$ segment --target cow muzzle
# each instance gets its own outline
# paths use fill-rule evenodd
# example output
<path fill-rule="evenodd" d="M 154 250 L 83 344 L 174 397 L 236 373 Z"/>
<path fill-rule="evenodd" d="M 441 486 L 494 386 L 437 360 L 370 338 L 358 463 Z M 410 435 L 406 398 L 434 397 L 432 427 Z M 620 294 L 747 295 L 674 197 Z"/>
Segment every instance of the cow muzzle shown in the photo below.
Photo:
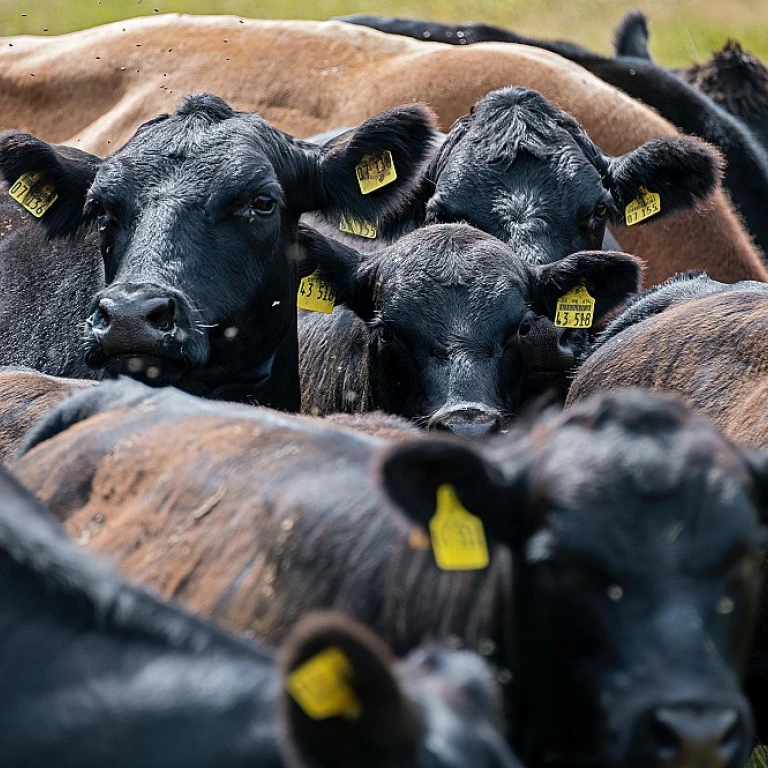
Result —
<path fill-rule="evenodd" d="M 111 373 L 124 373 L 137 378 L 165 379 L 171 369 L 177 373 L 189 367 L 202 364 L 207 356 L 207 343 L 205 333 L 197 328 L 192 318 L 192 310 L 181 294 L 149 285 L 112 285 L 95 298 L 91 314 L 86 323 L 87 360 L 93 367 L 108 368 Z"/>
<path fill-rule="evenodd" d="M 501 413 L 481 404 L 468 403 L 458 406 L 440 409 L 428 420 L 428 429 L 447 431 L 461 437 L 478 438 L 499 432 L 503 426 L 504 421 Z"/>

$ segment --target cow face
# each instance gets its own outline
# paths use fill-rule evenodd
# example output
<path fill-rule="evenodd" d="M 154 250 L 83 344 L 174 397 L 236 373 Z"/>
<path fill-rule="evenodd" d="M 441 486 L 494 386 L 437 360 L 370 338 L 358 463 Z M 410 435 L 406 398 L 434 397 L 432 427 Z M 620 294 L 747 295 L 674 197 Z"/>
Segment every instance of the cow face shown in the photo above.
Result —
<path fill-rule="evenodd" d="M 661 195 L 661 216 L 692 206 L 710 192 L 720 177 L 719 157 L 714 149 L 691 137 L 650 141 L 634 151 L 617 158 L 607 157 L 596 147 L 572 117 L 550 105 L 539 93 L 523 88 L 509 88 L 490 93 L 453 126 L 427 172 L 420 199 L 427 223 L 465 221 L 509 244 L 521 259 L 534 264 L 548 264 L 576 251 L 600 249 L 608 222 L 623 221 L 625 206 L 637 197 L 642 187 Z"/>
<path fill-rule="evenodd" d="M 520 764 L 511 753 L 503 736 L 499 690 L 485 662 L 476 654 L 446 650 L 435 645 L 424 645 L 397 663 L 378 638 L 347 618 L 330 613 L 316 613 L 302 620 L 286 639 L 281 652 L 281 664 L 286 680 L 310 660 L 330 651 L 342 654 L 347 666 L 344 681 L 351 695 L 339 712 L 317 720 L 307 715 L 294 697 L 283 690 L 280 705 L 285 756 L 289 766 L 352 768 L 363 765 L 373 768 L 519 768 Z"/>
<path fill-rule="evenodd" d="M 60 198 L 42 220 L 51 236 L 70 234 L 85 226 L 97 226 L 107 285 L 95 298 L 85 332 L 87 361 L 111 374 L 126 373 L 155 384 L 175 384 L 202 394 L 220 397 L 237 388 L 257 397 L 280 364 L 296 368 L 295 307 L 298 274 L 292 253 L 299 215 L 307 210 L 347 211 L 369 219 L 399 204 L 426 152 L 433 133 L 431 115 L 419 106 L 389 110 L 323 148 L 301 142 L 273 128 L 256 114 L 237 113 L 216 96 L 202 95 L 187 97 L 175 114 L 158 117 L 142 125 L 127 144 L 106 160 L 54 147 L 24 134 L 7 134 L 0 144 L 0 168 L 10 184 L 22 173 L 38 173 L 55 188 Z M 398 180 L 363 196 L 356 177 L 356 167 L 367 154 L 378 155 L 384 150 L 391 152 Z"/>
<path fill-rule="evenodd" d="M 369 377 L 374 407 L 420 421 L 427 426 L 475 437 L 498 430 L 517 407 L 524 371 L 532 363 L 536 370 L 566 370 L 573 362 L 574 350 L 583 341 L 585 332 L 556 328 L 552 325 L 557 299 L 573 287 L 584 283 L 597 302 L 595 322 L 638 288 L 639 266 L 631 256 L 614 253 L 577 253 L 553 265 L 535 268 L 523 262 L 514 251 L 494 238 L 465 225 L 436 225 L 415 231 L 388 248 L 366 256 L 305 229 L 301 240 L 310 246 L 322 278 L 333 285 L 338 299 L 367 323 L 369 335 Z"/>
<path fill-rule="evenodd" d="M 757 557 L 765 542 L 758 521 L 765 508 L 766 456 L 747 455 L 728 444 L 711 425 L 673 399 L 645 393 L 626 391 L 604 395 L 540 423 L 527 436 L 491 444 L 492 462 L 462 445 L 425 441 L 393 450 L 383 465 L 383 486 L 409 515 L 423 524 L 434 514 L 437 485 L 452 483 L 465 507 L 481 518 L 488 535 L 511 546 L 515 554 L 516 679 L 518 743 L 525 762 L 582 763 L 643 768 L 694 764 L 709 768 L 743 765 L 751 745 L 751 716 L 738 684 L 747 659 L 758 594 Z"/>

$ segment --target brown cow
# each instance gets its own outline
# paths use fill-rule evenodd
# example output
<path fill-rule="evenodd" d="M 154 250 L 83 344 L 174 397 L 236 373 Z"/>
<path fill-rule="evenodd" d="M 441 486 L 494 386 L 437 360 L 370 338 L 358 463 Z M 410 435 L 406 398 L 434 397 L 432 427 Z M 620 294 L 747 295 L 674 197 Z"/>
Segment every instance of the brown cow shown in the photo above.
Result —
<path fill-rule="evenodd" d="M 674 392 L 683 396 L 698 410 L 709 416 L 731 440 L 757 447 L 768 447 L 768 352 L 766 348 L 766 331 L 768 327 L 768 291 L 762 285 L 746 284 L 678 303 L 659 313 L 628 326 L 599 345 L 579 369 L 568 394 L 567 405 L 572 405 L 598 392 L 630 386 Z"/>
<path fill-rule="evenodd" d="M 220 95 L 239 109 L 256 110 L 284 131 L 305 137 L 339 125 L 357 125 L 377 111 L 410 101 L 424 101 L 435 107 L 444 130 L 489 91 L 512 84 L 537 89 L 558 106 L 573 115 L 605 153 L 624 154 L 652 138 L 675 135 L 675 129 L 655 113 L 553 53 L 525 46 L 494 44 L 451 47 L 392 36 L 338 22 L 272 22 L 224 17 L 188 17 L 168 15 L 127 21 L 60 37 L 0 39 L 0 98 L 3 124 L 103 154 L 131 136 L 137 124 L 162 111 L 171 111 L 182 94 L 203 89 Z M 616 231 L 621 247 L 647 261 L 646 284 L 653 285 L 680 271 L 696 267 L 705 269 L 715 278 L 730 282 L 742 279 L 768 280 L 768 271 L 722 192 L 716 192 L 701 210 Z"/>

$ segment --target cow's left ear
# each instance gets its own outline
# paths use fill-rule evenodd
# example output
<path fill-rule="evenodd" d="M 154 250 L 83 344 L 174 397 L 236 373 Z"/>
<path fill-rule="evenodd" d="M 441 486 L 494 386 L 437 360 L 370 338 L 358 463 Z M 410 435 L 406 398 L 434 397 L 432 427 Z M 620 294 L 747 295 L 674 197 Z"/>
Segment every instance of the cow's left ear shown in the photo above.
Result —
<path fill-rule="evenodd" d="M 658 194 L 660 211 L 647 220 L 693 207 L 696 203 L 709 195 L 720 181 L 722 174 L 723 158 L 715 148 L 694 137 L 680 137 L 676 138 L 651 140 L 631 152 L 619 157 L 609 159 L 605 182 L 619 210 L 620 220 L 624 220 L 626 206 L 633 202 L 644 190 Z"/>
<path fill-rule="evenodd" d="M 317 149 L 318 164 L 313 207 L 306 210 L 318 210 L 327 215 L 347 213 L 372 223 L 384 215 L 391 215 L 405 207 L 420 180 L 420 172 L 432 151 L 433 143 L 437 138 L 436 120 L 433 112 L 424 105 L 407 105 L 385 111 L 371 118 L 357 128 L 343 133 Z"/>
<path fill-rule="evenodd" d="M 554 320 L 558 300 L 573 288 L 583 285 L 595 300 L 593 324 L 597 324 L 609 313 L 618 307 L 633 294 L 639 290 L 642 271 L 641 261 L 625 253 L 598 251 L 582 251 L 537 269 L 537 286 L 535 292 L 536 299 L 531 307 L 536 311 Z"/>
<path fill-rule="evenodd" d="M 282 647 L 280 661 L 283 684 L 280 699 L 281 737 L 289 765 L 328 768 L 336 766 L 414 765 L 422 731 L 421 721 L 402 691 L 393 668 L 394 660 L 386 647 L 371 632 L 345 616 L 332 613 L 314 613 L 301 620 L 291 632 Z"/>
<path fill-rule="evenodd" d="M 327 237 L 305 225 L 300 225 L 298 235 L 299 265 L 299 275 L 304 277 L 316 271 L 321 279 L 332 287 L 338 304 L 345 305 L 364 320 L 371 320 L 374 309 L 374 288 L 375 270 L 372 263 L 374 256 L 369 257 L 342 243 Z"/>
<path fill-rule="evenodd" d="M 428 530 L 429 523 L 436 513 L 439 487 L 447 485 L 451 486 L 462 506 L 482 521 L 485 532 L 492 539 L 516 548 L 527 534 L 524 507 L 526 467 L 525 459 L 521 454 L 519 466 L 511 473 L 505 465 L 505 474 L 494 464 L 483 456 L 474 448 L 457 440 L 424 438 L 400 442 L 385 452 L 380 459 L 378 476 L 380 485 L 387 496 L 413 521 Z"/>

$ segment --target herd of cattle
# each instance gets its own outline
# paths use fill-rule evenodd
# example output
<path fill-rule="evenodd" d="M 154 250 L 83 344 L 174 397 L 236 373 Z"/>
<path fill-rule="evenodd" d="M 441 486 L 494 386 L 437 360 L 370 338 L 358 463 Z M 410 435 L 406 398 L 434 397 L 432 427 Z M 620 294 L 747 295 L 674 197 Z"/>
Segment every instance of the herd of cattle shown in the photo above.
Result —
<path fill-rule="evenodd" d="M 634 11 L 618 27 L 613 58 L 568 42 L 532 40 L 499 28 L 360 16 L 322 23 L 160 15 L 58 37 L 0 38 L 0 462 L 0 765 L 73 767 L 514 768 L 742 768 L 756 742 L 768 740 L 768 591 L 763 585 L 768 509 L 768 359 L 762 348 L 768 317 L 768 68 L 731 41 L 707 63 L 672 72 L 651 61 L 646 18 Z"/>

